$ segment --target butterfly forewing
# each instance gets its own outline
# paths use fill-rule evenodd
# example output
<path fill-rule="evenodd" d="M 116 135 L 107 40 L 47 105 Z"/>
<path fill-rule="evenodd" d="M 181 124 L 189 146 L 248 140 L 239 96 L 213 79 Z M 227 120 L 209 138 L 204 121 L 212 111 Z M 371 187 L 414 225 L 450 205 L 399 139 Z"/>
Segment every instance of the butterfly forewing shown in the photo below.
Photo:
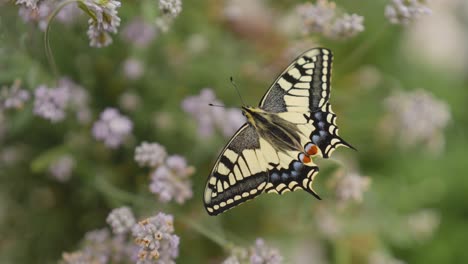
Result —
<path fill-rule="evenodd" d="M 276 80 L 261 100 L 259 107 L 265 110 L 276 113 L 284 119 L 297 124 L 299 131 L 306 137 L 301 141 L 304 147 L 308 144 L 312 144 L 317 145 L 320 150 L 318 155 L 327 159 L 333 151 L 339 146 L 343 146 L 352 147 L 338 136 L 338 128 L 336 124 L 336 117 L 331 108 L 329 101 L 331 85 L 331 71 L 333 56 L 330 50 L 323 48 L 315 48 L 304 53 L 291 63 Z"/>
<path fill-rule="evenodd" d="M 260 102 L 259 107 L 267 111 L 276 113 L 292 111 L 297 112 L 302 112 L 319 110 L 329 99 L 330 94 L 331 68 L 333 56 L 330 50 L 322 48 L 316 48 L 308 51 L 302 54 L 287 67 L 279 76 L 271 86 Z"/>

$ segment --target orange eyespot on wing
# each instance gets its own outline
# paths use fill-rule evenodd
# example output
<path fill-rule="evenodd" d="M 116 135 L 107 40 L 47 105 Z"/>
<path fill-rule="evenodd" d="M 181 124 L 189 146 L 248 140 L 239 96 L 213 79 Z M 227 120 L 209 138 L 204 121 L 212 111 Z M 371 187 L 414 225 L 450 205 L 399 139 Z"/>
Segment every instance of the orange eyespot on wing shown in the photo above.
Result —
<path fill-rule="evenodd" d="M 318 147 L 315 145 L 310 144 L 312 145 L 308 146 L 308 149 L 306 146 L 306 153 L 310 156 L 316 155 L 318 152 Z"/>

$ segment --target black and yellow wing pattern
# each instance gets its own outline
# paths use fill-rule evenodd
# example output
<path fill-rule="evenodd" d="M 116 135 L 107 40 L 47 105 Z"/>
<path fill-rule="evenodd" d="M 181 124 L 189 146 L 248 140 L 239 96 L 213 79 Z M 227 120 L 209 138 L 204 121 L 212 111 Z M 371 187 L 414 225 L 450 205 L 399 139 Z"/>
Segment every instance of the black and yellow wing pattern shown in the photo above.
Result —
<path fill-rule="evenodd" d="M 305 52 L 293 61 L 274 82 L 271 87 L 263 97 L 259 105 L 259 107 L 267 111 L 274 112 L 289 121 L 297 123 L 299 128 L 304 134 L 308 135 L 311 142 L 318 146 L 320 150 L 319 155 L 327 159 L 335 149 L 339 146 L 354 148 L 338 136 L 338 128 L 336 122 L 336 115 L 332 110 L 329 102 L 331 85 L 331 69 L 333 56 L 330 50 L 323 48 L 316 48 Z"/>
<path fill-rule="evenodd" d="M 282 194 L 286 192 L 301 189 L 305 190 L 320 199 L 312 187 L 313 179 L 320 169 L 311 161 L 311 156 L 319 156 L 327 159 L 338 146 L 352 147 L 338 136 L 338 129 L 336 123 L 336 116 L 332 111 L 329 103 L 331 74 L 332 54 L 330 50 L 322 48 L 316 48 L 306 52 L 293 61 L 275 81 L 260 102 L 259 109 L 294 124 L 303 151 L 293 150 L 281 150 L 258 133 L 255 127 L 248 123 L 242 126 L 230 141 L 221 153 L 207 181 L 204 196 L 205 207 L 210 215 L 216 215 L 225 211 L 264 192 Z"/>

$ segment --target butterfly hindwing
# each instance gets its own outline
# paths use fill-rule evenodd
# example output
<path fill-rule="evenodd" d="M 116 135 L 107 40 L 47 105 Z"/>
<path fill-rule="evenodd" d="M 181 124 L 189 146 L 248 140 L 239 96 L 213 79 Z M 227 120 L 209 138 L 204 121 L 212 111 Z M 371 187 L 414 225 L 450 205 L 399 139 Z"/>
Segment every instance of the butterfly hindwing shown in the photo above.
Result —
<path fill-rule="evenodd" d="M 265 156 L 265 160 L 268 160 L 267 168 L 269 177 L 268 182 L 265 188 L 265 192 L 281 194 L 291 191 L 295 191 L 301 189 L 303 189 L 312 194 L 320 200 L 319 196 L 315 192 L 312 187 L 313 178 L 318 172 L 318 167 L 312 163 L 306 165 L 299 161 L 300 152 L 296 151 L 279 152 L 269 143 L 265 139 L 260 139 L 260 144 L 262 152 Z"/>
<path fill-rule="evenodd" d="M 259 137 L 254 128 L 248 124 L 244 124 L 238 131 L 224 149 L 220 155 L 207 181 L 204 196 L 204 201 L 205 207 L 210 215 L 215 215 L 225 211 L 260 194 L 265 187 L 268 180 L 268 174 L 263 155 L 260 149 Z"/>

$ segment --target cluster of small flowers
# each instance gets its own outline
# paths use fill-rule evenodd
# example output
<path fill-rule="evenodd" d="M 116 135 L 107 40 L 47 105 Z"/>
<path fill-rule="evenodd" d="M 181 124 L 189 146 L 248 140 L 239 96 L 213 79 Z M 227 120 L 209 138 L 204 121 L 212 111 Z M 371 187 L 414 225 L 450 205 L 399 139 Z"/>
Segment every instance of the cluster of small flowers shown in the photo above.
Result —
<path fill-rule="evenodd" d="M 106 229 L 100 229 L 91 231 L 86 233 L 80 250 L 70 253 L 63 253 L 61 263 L 66 264 L 89 263 L 103 264 L 110 263 L 129 263 L 146 264 L 153 263 L 166 264 L 175 263 L 174 259 L 178 256 L 179 237 L 174 234 L 173 217 L 172 215 L 161 213 L 137 223 L 135 218 L 131 209 L 127 207 L 121 207 L 111 211 L 107 218 L 107 222 L 112 228 L 113 235 Z"/>
<path fill-rule="evenodd" d="M 118 0 L 110 0 L 106 1 L 96 0 L 83 0 L 83 8 L 86 8 L 88 13 L 91 14 L 91 18 L 88 21 L 89 28 L 87 33 L 90 40 L 90 46 L 99 48 L 109 46 L 112 42 L 112 38 L 110 33 L 117 33 L 117 28 L 119 27 L 121 19 L 118 15 L 117 9 L 121 6 L 121 2 Z"/>
<path fill-rule="evenodd" d="M 213 107 L 209 105 L 211 103 L 221 105 L 221 102 L 216 97 L 212 89 L 204 88 L 198 96 L 191 96 L 184 99 L 182 103 L 182 108 L 196 120 L 198 124 L 198 133 L 200 136 L 205 138 L 211 136 L 216 128 L 220 129 L 225 137 L 229 137 L 233 135 L 238 128 L 246 121 L 240 110 L 236 109 Z"/>
<path fill-rule="evenodd" d="M 163 164 L 167 156 L 167 152 L 163 146 L 157 143 L 153 143 L 143 142 L 135 149 L 135 155 L 134 160 L 142 167 L 148 166 L 149 167 L 155 167 L 159 166 Z"/>
<path fill-rule="evenodd" d="M 34 92 L 35 97 L 34 104 L 34 114 L 41 117 L 49 120 L 53 122 L 57 122 L 62 120 L 66 117 L 66 112 L 67 107 L 76 112 L 77 119 L 82 123 L 86 123 L 90 120 L 91 114 L 88 104 L 88 95 L 86 90 L 69 79 L 65 77 L 58 80 L 58 88 L 49 88 L 44 85 L 40 85 Z"/>
<path fill-rule="evenodd" d="M 180 0 L 159 0 L 159 8 L 161 12 L 162 15 L 156 19 L 156 23 L 155 23 L 157 31 L 159 32 L 163 32 L 163 33 L 168 31 L 174 19 L 181 13 L 182 9 L 182 1 Z"/>
<path fill-rule="evenodd" d="M 342 203 L 349 202 L 355 202 L 359 203 L 362 202 L 364 193 L 369 187 L 371 182 L 370 178 L 366 176 L 362 176 L 359 174 L 354 172 L 348 173 L 344 173 L 344 171 L 340 171 L 340 172 L 336 174 L 336 183 L 335 190 L 338 201 Z"/>
<path fill-rule="evenodd" d="M 62 77 L 58 82 L 58 87 L 63 87 L 67 89 L 69 93 L 69 97 L 68 106 L 75 114 L 78 121 L 82 124 L 87 124 L 91 119 L 91 110 L 89 106 L 89 95 L 86 90 L 81 86 L 77 84 L 67 77 Z"/>
<path fill-rule="evenodd" d="M 50 164 L 48 170 L 52 177 L 56 179 L 57 181 L 61 182 L 65 182 L 69 180 L 72 175 L 72 172 L 76 164 L 75 163 L 75 159 L 70 155 L 64 155 L 59 157 Z"/>
<path fill-rule="evenodd" d="M 385 9 L 385 15 L 388 20 L 393 24 L 403 24 L 405 25 L 418 18 L 423 15 L 431 14 L 432 10 L 427 6 L 427 0 L 391 0 L 391 3 L 388 4 Z"/>
<path fill-rule="evenodd" d="M 69 90 L 65 87 L 49 88 L 44 85 L 40 85 L 34 92 L 35 97 L 34 104 L 34 114 L 45 119 L 47 119 L 53 122 L 57 122 L 63 120 L 65 117 L 65 111 L 68 101 L 70 97 Z"/>
<path fill-rule="evenodd" d="M 129 232 L 135 224 L 136 222 L 135 218 L 133 214 L 133 213 L 129 207 L 121 207 L 113 210 L 109 214 L 106 220 L 107 222 L 111 227 L 114 234 L 119 235 L 124 234 Z"/>
<path fill-rule="evenodd" d="M 154 24 L 146 23 L 142 18 L 138 17 L 134 19 L 128 24 L 126 26 L 123 31 L 123 39 L 128 42 L 133 44 L 139 47 L 147 47 L 153 40 L 158 34 L 167 32 L 176 17 L 178 17 L 182 10 L 182 0 L 159 0 L 159 8 L 161 15 L 156 20 Z"/>
<path fill-rule="evenodd" d="M 181 13 L 182 9 L 182 4 L 181 0 L 159 0 L 159 8 L 163 14 L 171 16 L 175 18 L 176 17 Z"/>
<path fill-rule="evenodd" d="M 118 110 L 114 108 L 106 108 L 100 115 L 100 119 L 93 124 L 92 133 L 95 139 L 104 142 L 105 145 L 110 148 L 116 148 L 120 146 L 128 136 L 131 132 L 133 128 L 133 124 L 131 120 L 127 117 L 120 114 Z"/>
<path fill-rule="evenodd" d="M 102 264 L 113 263 L 126 263 L 133 259 L 133 251 L 135 251 L 135 246 L 131 243 L 123 236 L 112 236 L 107 229 L 98 229 L 86 233 L 82 243 L 82 246 L 81 250 L 70 253 L 66 252 L 62 254 L 62 260 L 58 263 L 65 264 L 90 263 Z"/>
<path fill-rule="evenodd" d="M 140 78 L 143 75 L 144 71 L 144 66 L 140 60 L 133 58 L 129 58 L 124 61 L 123 66 L 124 75 L 130 80 L 136 80 Z"/>
<path fill-rule="evenodd" d="M 132 232 L 136 243 L 139 247 L 137 264 L 143 264 L 148 263 L 148 261 L 158 261 L 155 263 L 161 263 L 168 264 L 175 263 L 174 259 L 178 256 L 179 237 L 174 234 L 173 216 L 162 213 L 158 213 L 157 215 L 141 221 L 132 228 Z"/>
<path fill-rule="evenodd" d="M 385 106 L 388 112 L 386 118 L 386 125 L 384 129 L 391 133 L 399 135 L 402 146 L 410 146 L 421 142 L 425 143 L 428 148 L 435 153 L 439 152 L 443 149 L 444 143 L 443 131 L 448 124 L 451 118 L 451 114 L 448 105 L 444 102 L 435 98 L 427 91 L 420 89 L 412 92 L 399 92 L 386 99 Z"/>
<path fill-rule="evenodd" d="M 249 250 L 239 249 L 233 251 L 232 255 L 223 261 L 223 264 L 238 264 L 242 263 L 261 264 L 278 264 L 283 262 L 283 258 L 278 250 L 270 247 L 266 245 L 263 239 L 258 238 L 255 243 Z"/>
<path fill-rule="evenodd" d="M 15 4 L 20 5 L 19 11 L 19 15 L 25 23 L 31 22 L 37 24 L 39 28 L 43 31 L 46 29 L 49 17 L 54 10 L 57 6 L 60 1 L 54 0 L 44 0 L 40 1 L 36 0 L 17 0 Z M 57 20 L 65 24 L 69 24 L 73 23 L 80 14 L 80 10 L 76 4 L 69 4 L 61 9 L 57 16 L 56 15 Z"/>
<path fill-rule="evenodd" d="M 19 80 L 14 82 L 12 86 L 10 87 L 5 86 L 0 89 L 0 111 L 4 110 L 5 109 L 19 109 L 23 107 L 25 103 L 25 102 L 29 100 L 30 96 L 29 92 L 26 90 L 21 88 L 21 80 L 20 82 Z"/>
<path fill-rule="evenodd" d="M 37 3 L 38 5 L 39 0 L 16 0 L 16 2 L 14 2 L 18 5 L 23 5 L 28 8 L 33 9 L 37 8 Z"/>
<path fill-rule="evenodd" d="M 137 17 L 127 24 L 123 30 L 122 35 L 123 38 L 126 42 L 131 43 L 138 47 L 144 48 L 148 46 L 154 39 L 157 35 L 157 31 L 154 25 L 150 24 L 140 17 Z"/>
<path fill-rule="evenodd" d="M 151 182 L 149 186 L 151 192 L 157 195 L 160 201 L 165 203 L 174 200 L 178 203 L 181 204 L 193 196 L 191 184 L 189 178 L 194 172 L 194 167 L 188 165 L 186 160 L 183 156 L 175 155 L 167 156 L 167 153 L 164 147 L 157 143 L 150 143 L 144 142 L 135 149 L 135 161 L 141 166 L 148 166 L 154 169 L 151 175 Z"/>
<path fill-rule="evenodd" d="M 353 37 L 364 30 L 364 18 L 356 14 L 341 14 L 336 10 L 336 6 L 334 2 L 329 2 L 326 0 L 319 0 L 314 4 L 310 3 L 300 4 L 297 8 L 297 12 L 301 18 L 303 23 L 303 32 L 307 34 L 314 33 L 319 33 L 329 38 L 336 39 L 344 39 Z"/>

